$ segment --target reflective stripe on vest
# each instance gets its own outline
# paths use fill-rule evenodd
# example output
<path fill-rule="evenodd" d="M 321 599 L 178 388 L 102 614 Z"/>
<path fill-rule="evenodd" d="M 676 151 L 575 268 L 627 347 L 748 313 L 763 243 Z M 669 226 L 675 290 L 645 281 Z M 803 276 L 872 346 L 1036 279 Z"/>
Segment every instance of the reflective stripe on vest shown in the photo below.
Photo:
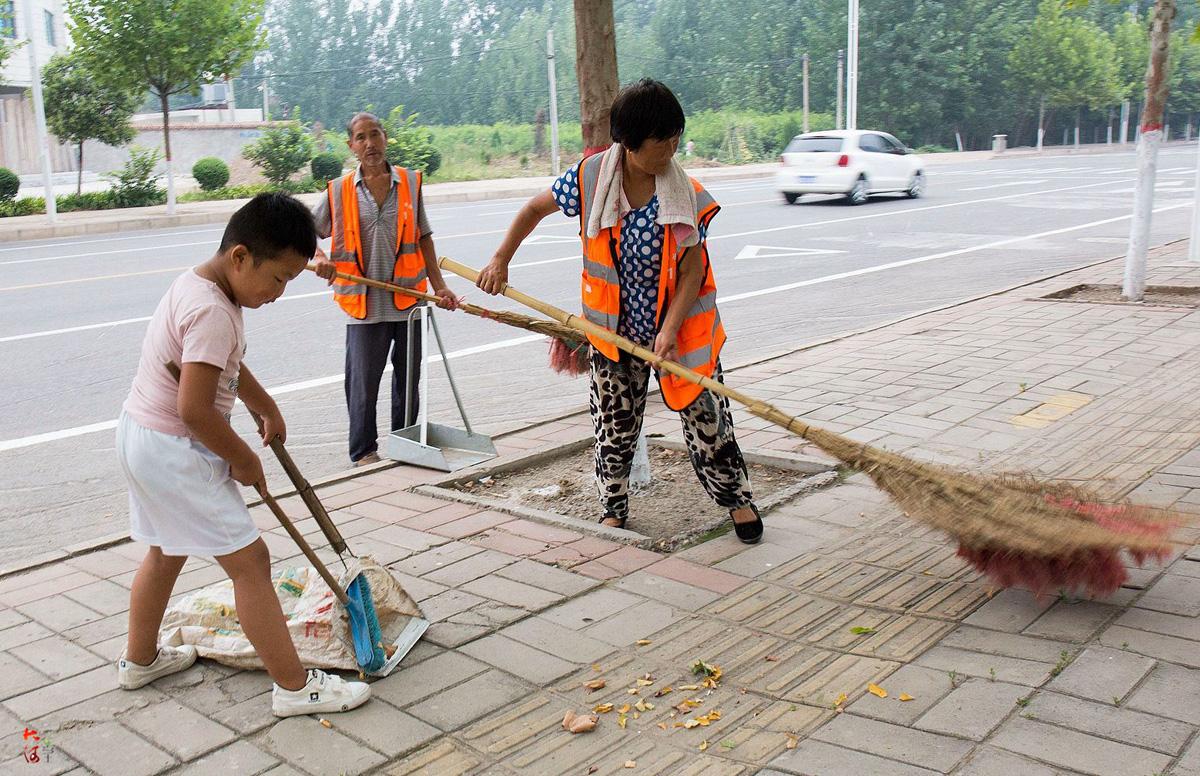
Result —
<path fill-rule="evenodd" d="M 620 313 L 620 284 L 613 251 L 619 240 L 620 223 L 589 239 L 586 234 L 587 217 L 596 202 L 596 191 L 601 159 L 597 156 L 585 159 L 581 166 L 580 218 L 583 249 L 582 306 L 584 319 L 612 331 L 617 331 Z M 700 250 L 704 265 L 704 277 L 695 300 L 681 325 L 677 342 L 680 353 L 679 363 L 708 377 L 714 375 L 720 351 L 725 341 L 725 334 L 716 303 L 716 286 L 706 246 L 701 243 Z M 657 317 L 660 323 L 666 307 L 674 296 L 677 279 L 676 268 L 686 250 L 676 244 L 672 230 L 664 227 Z M 672 409 L 681 410 L 691 404 L 703 390 L 700 386 L 669 374 L 661 374 L 660 379 L 665 403 Z M 719 208 L 712 196 L 697 182 L 692 180 L 697 200 L 697 224 L 706 226 Z M 594 348 L 613 361 L 621 355 L 616 347 L 597 337 L 588 337 Z"/>
<path fill-rule="evenodd" d="M 390 278 L 378 278 L 425 293 L 428 285 L 424 258 L 419 249 L 420 235 L 416 205 L 420 192 L 422 176 L 420 172 L 395 167 L 399 183 L 396 188 L 397 212 L 395 259 Z M 362 246 L 358 207 L 358 196 L 355 173 L 349 173 L 338 180 L 330 182 L 327 189 L 331 222 L 331 238 L 330 257 L 339 272 L 360 277 L 368 274 Z M 334 279 L 334 297 L 346 313 L 360 320 L 367 317 L 367 288 L 351 281 Z M 418 301 L 404 294 L 393 294 L 393 304 L 402 311 Z"/>

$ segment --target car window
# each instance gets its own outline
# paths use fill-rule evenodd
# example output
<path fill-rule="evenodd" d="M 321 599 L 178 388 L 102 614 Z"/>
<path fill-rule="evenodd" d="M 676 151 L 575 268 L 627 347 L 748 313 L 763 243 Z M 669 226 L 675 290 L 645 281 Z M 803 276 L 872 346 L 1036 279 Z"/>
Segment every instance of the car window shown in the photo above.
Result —
<path fill-rule="evenodd" d="M 813 136 L 815 137 L 794 137 L 785 149 L 783 153 L 840 152 L 844 140 L 839 137 Z"/>
<path fill-rule="evenodd" d="M 865 134 L 860 137 L 859 144 L 859 148 L 864 151 L 881 153 L 887 151 L 888 149 L 884 141 L 880 136 L 871 134 Z"/>
<path fill-rule="evenodd" d="M 881 134 L 880 136 L 884 143 L 887 151 L 892 152 L 899 152 L 904 150 L 904 145 L 891 135 Z"/>

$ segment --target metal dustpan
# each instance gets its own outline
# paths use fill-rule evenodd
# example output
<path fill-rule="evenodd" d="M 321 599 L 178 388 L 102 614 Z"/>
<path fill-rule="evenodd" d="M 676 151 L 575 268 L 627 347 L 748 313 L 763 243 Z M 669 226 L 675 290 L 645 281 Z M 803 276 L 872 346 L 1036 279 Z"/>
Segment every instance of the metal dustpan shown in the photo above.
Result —
<path fill-rule="evenodd" d="M 428 415 L 428 379 L 420 380 L 420 397 L 419 422 L 392 432 L 387 439 L 385 454 L 389 459 L 404 463 L 447 472 L 451 472 L 495 458 L 497 451 L 491 438 L 472 430 L 454 380 L 436 322 L 429 307 L 421 305 L 409 313 L 409 327 L 405 407 L 411 407 L 412 382 L 414 354 L 412 334 L 416 325 L 423 334 L 420 338 L 422 371 L 429 364 L 427 330 L 432 330 L 453 397 L 457 405 L 464 429 L 429 422 Z M 420 317 L 420 322 L 414 325 L 413 316 Z"/>

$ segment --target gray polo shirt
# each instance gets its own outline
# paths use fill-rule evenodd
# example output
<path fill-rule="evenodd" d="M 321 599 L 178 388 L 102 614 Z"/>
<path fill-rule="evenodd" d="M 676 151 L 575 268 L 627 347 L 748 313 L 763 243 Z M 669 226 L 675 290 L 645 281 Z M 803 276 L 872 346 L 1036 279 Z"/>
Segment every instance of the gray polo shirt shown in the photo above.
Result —
<path fill-rule="evenodd" d="M 399 179 L 393 167 L 391 171 L 391 185 L 383 205 L 379 206 L 363 180 L 361 165 L 355 170 L 355 176 L 364 264 L 368 278 L 391 282 L 394 270 L 399 207 L 397 189 Z M 348 322 L 352 324 L 365 324 L 405 320 L 407 311 L 396 310 L 393 292 L 367 287 L 367 316 L 361 320 L 350 317 Z M 314 214 L 318 232 L 322 238 L 330 237 L 332 229 L 328 196 L 321 198 Z M 432 231 L 425 212 L 422 196 L 419 192 L 416 207 L 420 236 L 430 236 Z"/>

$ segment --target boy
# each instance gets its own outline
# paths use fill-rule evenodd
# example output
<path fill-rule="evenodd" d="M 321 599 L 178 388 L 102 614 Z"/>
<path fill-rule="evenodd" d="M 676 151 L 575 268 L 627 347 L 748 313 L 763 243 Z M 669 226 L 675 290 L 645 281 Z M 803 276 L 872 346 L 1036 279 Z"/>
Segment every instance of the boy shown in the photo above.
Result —
<path fill-rule="evenodd" d="M 239 623 L 274 680 L 272 710 L 277 717 L 344 711 L 362 705 L 370 696 L 369 686 L 301 667 L 272 583 L 269 554 L 235 483 L 266 489 L 262 465 L 256 453 L 235 433 L 229 421 L 236 396 L 263 417 L 263 446 L 276 436 L 286 438 L 286 427 L 277 405 L 242 362 L 245 349 L 242 309 L 271 304 L 303 269 L 316 250 L 316 232 L 311 213 L 298 200 L 283 194 L 260 194 L 232 215 L 215 256 L 177 278 L 158 305 L 145 336 L 139 366 L 117 428 L 117 451 L 130 488 L 131 537 L 150 546 L 131 587 L 128 646 L 118 664 L 120 687 L 134 690 L 160 677 L 187 669 L 197 658 L 195 646 L 157 646 L 157 635 L 176 578 L 189 555 L 214 556 L 233 581 Z M 179 366 L 178 382 L 170 371 Z"/>
<path fill-rule="evenodd" d="M 722 380 L 719 353 L 726 336 L 716 308 L 716 286 L 705 243 L 707 227 L 719 208 L 711 196 L 674 161 L 686 118 L 675 95 L 661 82 L 644 79 L 621 90 L 610 109 L 610 130 L 614 145 L 571 168 L 548 189 L 529 200 L 518 213 L 490 263 L 481 271 L 477 285 L 490 295 L 502 292 L 515 251 L 541 220 L 557 210 L 580 221 L 583 244 L 582 306 L 585 318 L 655 352 L 659 357 L 676 361 L 718 381 Z M 596 437 L 595 471 L 603 514 L 600 523 L 622 529 L 628 516 L 628 484 L 632 461 L 643 420 L 651 366 L 600 339 L 592 337 L 590 407 Z M 735 438 L 728 400 L 672 375 L 660 376 L 664 403 L 679 413 L 691 462 L 701 484 L 716 504 L 729 511 L 737 538 L 749 545 L 760 541 L 765 527 L 753 502 L 746 466 Z"/>

